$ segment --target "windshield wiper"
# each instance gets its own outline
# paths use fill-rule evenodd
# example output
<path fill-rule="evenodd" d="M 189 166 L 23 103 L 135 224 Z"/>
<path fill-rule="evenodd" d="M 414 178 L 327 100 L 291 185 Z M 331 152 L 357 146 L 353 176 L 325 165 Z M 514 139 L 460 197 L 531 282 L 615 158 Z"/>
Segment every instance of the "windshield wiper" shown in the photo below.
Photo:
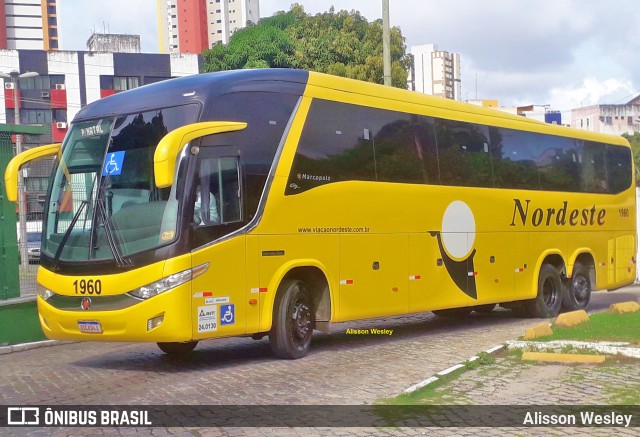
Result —
<path fill-rule="evenodd" d="M 113 233 L 113 229 L 107 215 L 103 200 L 98 198 L 96 204 L 98 215 L 102 221 L 109 246 L 114 256 L 114 258 L 118 267 L 123 268 L 133 266 L 132 262 L 129 258 L 125 258 L 120 251 L 118 244 Z"/>
<path fill-rule="evenodd" d="M 75 225 L 79 218 L 82 211 L 87 204 L 87 200 L 83 200 L 80 205 L 78 209 L 74 215 L 71 222 L 69 226 L 65 232 L 59 244 L 54 257 L 54 263 L 57 264 L 61 255 L 62 251 L 68 240 Z"/>

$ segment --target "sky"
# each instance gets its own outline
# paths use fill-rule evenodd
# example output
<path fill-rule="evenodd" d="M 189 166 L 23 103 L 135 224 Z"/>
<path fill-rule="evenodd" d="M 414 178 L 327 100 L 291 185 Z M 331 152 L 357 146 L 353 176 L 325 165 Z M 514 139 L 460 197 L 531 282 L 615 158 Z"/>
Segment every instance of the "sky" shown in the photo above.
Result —
<path fill-rule="evenodd" d="M 438 49 L 461 54 L 463 99 L 498 99 L 501 106 L 546 105 L 565 113 L 574 108 L 604 103 L 613 104 L 625 103 L 640 93 L 640 9 L 636 0 L 587 1 L 583 0 L 484 0 L 390 0 L 390 25 L 400 27 L 407 46 L 436 43 Z M 158 52 L 157 35 L 156 0 L 58 0 L 58 22 L 62 50 L 83 50 L 92 31 L 141 35 L 142 52 Z M 370 21 L 381 18 L 382 0 L 298 0 L 307 13 L 325 12 L 334 4 L 336 10 L 357 10 Z M 289 11 L 292 0 L 260 0 L 260 17 L 270 16 L 277 11 Z"/>

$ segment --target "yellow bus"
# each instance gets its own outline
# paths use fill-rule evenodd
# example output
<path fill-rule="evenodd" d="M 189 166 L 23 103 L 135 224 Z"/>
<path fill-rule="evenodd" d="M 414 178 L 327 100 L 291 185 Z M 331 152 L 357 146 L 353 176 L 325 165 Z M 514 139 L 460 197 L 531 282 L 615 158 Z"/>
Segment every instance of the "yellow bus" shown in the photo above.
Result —
<path fill-rule="evenodd" d="M 329 331 L 331 322 L 431 311 L 445 317 L 492 310 L 496 304 L 533 317 L 552 317 L 560 311 L 587 308 L 592 290 L 621 288 L 635 279 L 636 219 L 634 172 L 630 147 L 625 139 L 555 126 L 487 109 L 392 88 L 305 71 L 272 69 L 204 74 L 162 82 L 117 94 L 90 104 L 78 112 L 63 143 L 25 151 L 11 162 L 5 175 L 9 199 L 16 199 L 18 170 L 26 162 L 55 154 L 57 158 L 46 201 L 37 300 L 42 329 L 50 339 L 105 341 L 156 342 L 166 354 L 189 353 L 199 340 L 236 336 L 268 337 L 275 356 L 296 359 L 308 353 L 313 330 Z"/>

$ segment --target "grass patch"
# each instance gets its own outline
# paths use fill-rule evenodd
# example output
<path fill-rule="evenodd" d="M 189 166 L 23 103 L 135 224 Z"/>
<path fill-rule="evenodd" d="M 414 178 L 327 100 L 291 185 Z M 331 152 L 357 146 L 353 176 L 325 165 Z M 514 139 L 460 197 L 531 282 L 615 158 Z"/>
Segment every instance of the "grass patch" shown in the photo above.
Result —
<path fill-rule="evenodd" d="M 621 387 L 623 388 L 606 388 L 605 390 L 608 395 L 608 401 L 610 405 L 640 405 L 640 391 L 637 390 L 637 388 Z"/>
<path fill-rule="evenodd" d="M 465 372 L 471 370 L 475 370 L 482 366 L 490 365 L 495 363 L 496 359 L 494 355 L 484 352 L 477 354 L 478 358 L 473 361 L 465 361 L 462 367 L 448 374 L 442 376 L 438 376 L 437 380 L 420 389 L 408 394 L 405 393 L 393 398 L 381 400 L 379 404 L 394 405 L 448 404 L 459 403 L 465 400 L 459 394 L 454 396 L 452 388 L 447 386 Z"/>
<path fill-rule="evenodd" d="M 28 342 L 38 341 L 47 339 L 41 329 L 37 313 L 36 302 L 32 301 L 13 305 L 9 305 L 0 307 L 0 346 L 4 346 Z"/>
<path fill-rule="evenodd" d="M 464 367 L 441 377 L 423 388 L 410 393 L 404 393 L 394 398 L 386 399 L 380 402 L 389 405 L 405 405 L 428 404 L 450 404 L 451 402 L 447 400 L 452 396 L 451 389 L 445 388 L 449 383 L 456 379 L 468 369 Z"/>
<path fill-rule="evenodd" d="M 621 314 L 606 312 L 591 314 L 590 320 L 574 326 L 566 328 L 553 327 L 553 335 L 538 338 L 536 341 L 571 340 L 588 341 L 622 341 L 631 343 L 633 345 L 640 345 L 640 311 L 638 312 Z"/>

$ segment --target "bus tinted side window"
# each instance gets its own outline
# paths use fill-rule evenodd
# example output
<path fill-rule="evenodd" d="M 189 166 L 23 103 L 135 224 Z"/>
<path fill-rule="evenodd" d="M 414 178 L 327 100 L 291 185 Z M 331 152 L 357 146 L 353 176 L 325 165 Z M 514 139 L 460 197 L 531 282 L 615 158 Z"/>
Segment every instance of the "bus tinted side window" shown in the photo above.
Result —
<path fill-rule="evenodd" d="M 452 120 L 436 119 L 436 132 L 440 172 L 440 182 L 444 185 L 480 187 L 493 187 L 493 169 L 491 159 L 488 130 L 486 126 Z"/>
<path fill-rule="evenodd" d="M 296 194 L 327 183 L 352 180 L 406 183 L 428 183 L 437 184 L 439 180 L 433 118 L 316 99 L 312 104 L 300 141 L 285 194 Z"/>
<path fill-rule="evenodd" d="M 627 189 L 631 186 L 632 162 L 631 152 L 630 149 L 611 145 L 607 145 L 606 148 L 607 173 L 608 177 L 609 192 L 615 194 L 619 193 Z"/>
<path fill-rule="evenodd" d="M 295 194 L 327 183 L 352 180 L 367 181 L 376 181 L 376 174 L 371 127 L 369 119 L 371 109 L 341 103 L 315 99 L 312 104 L 302 133 L 285 194 Z"/>
<path fill-rule="evenodd" d="M 600 143 L 586 141 L 583 146 L 581 175 L 580 182 L 581 191 L 593 193 L 605 193 L 609 191 L 607 180 L 607 171 L 605 153 L 605 145 Z"/>
<path fill-rule="evenodd" d="M 534 133 L 534 144 L 536 159 L 535 158 L 540 177 L 540 187 L 542 190 L 557 191 L 566 191 L 571 192 L 579 191 L 579 174 L 578 151 L 581 141 L 575 140 L 568 138 Z"/>
<path fill-rule="evenodd" d="M 631 163 L 630 152 L 627 148 L 565 137 L 403 113 L 317 99 L 313 100 L 293 163 L 285 195 L 296 194 L 328 183 L 353 180 L 421 184 L 572 192 L 617 193 L 627 189 L 631 182 Z"/>
<path fill-rule="evenodd" d="M 495 187 L 503 188 L 536 190 L 540 189 L 539 173 L 536 164 L 536 158 L 535 137 L 533 133 L 493 127 L 490 133 L 494 159 Z"/>

